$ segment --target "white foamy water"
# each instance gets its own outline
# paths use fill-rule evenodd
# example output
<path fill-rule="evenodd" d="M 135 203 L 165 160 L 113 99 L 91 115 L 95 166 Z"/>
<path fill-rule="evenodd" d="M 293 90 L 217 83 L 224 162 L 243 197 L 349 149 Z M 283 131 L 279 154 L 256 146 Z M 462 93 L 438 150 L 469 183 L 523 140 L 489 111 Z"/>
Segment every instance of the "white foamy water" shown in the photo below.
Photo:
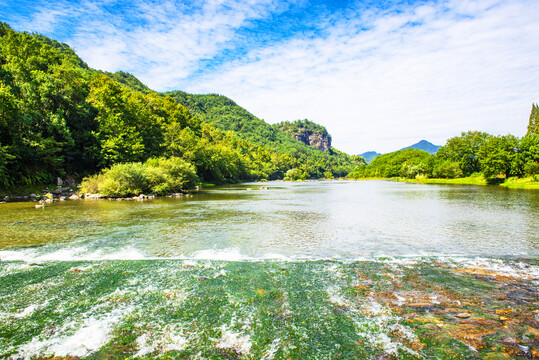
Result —
<path fill-rule="evenodd" d="M 75 247 L 67 246 L 63 248 L 53 247 L 27 248 L 12 250 L 4 250 L 0 251 L 0 260 L 5 261 L 21 261 L 29 263 L 41 263 L 55 261 L 90 261 L 113 260 L 135 260 L 152 259 L 145 255 L 142 251 L 133 248 L 119 249 L 95 249 L 91 250 L 83 246 Z"/>
<path fill-rule="evenodd" d="M 242 334 L 242 333 L 229 330 L 225 325 L 221 329 L 221 338 L 216 340 L 216 348 L 226 350 L 231 350 L 236 353 L 241 354 L 247 354 L 251 351 L 252 343 L 249 335 Z"/>
<path fill-rule="evenodd" d="M 326 289 L 328 297 L 328 301 L 346 310 L 351 316 L 354 322 L 358 336 L 365 340 L 375 348 L 383 349 L 386 354 L 397 355 L 401 352 L 405 352 L 417 357 L 420 355 L 400 340 L 403 338 L 407 341 L 417 341 L 418 338 L 411 328 L 400 324 L 403 320 L 401 317 L 394 313 L 387 307 L 378 302 L 373 297 L 351 299 L 346 297 L 343 293 L 339 285 L 334 285 Z M 400 338 L 389 337 L 390 333 L 398 333 Z"/>
<path fill-rule="evenodd" d="M 82 323 L 75 322 L 65 324 L 59 329 L 55 335 L 41 336 L 36 336 L 29 342 L 19 347 L 17 355 L 11 357 L 11 359 L 30 359 L 37 356 L 47 356 L 51 355 L 60 356 L 73 356 L 84 357 L 96 351 L 108 342 L 111 337 L 111 332 L 113 328 L 124 315 L 131 310 L 123 308 L 114 310 L 108 314 L 94 315 L 84 319 Z M 73 332 L 72 333 L 72 329 L 77 329 Z"/>

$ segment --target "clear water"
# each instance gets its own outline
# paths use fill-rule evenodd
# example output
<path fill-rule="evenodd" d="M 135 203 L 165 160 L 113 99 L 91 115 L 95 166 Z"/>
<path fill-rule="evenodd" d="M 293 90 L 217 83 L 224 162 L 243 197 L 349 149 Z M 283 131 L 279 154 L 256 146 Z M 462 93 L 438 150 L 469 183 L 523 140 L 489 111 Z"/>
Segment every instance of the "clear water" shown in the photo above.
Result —
<path fill-rule="evenodd" d="M 244 184 L 207 189 L 190 197 L 157 199 L 149 201 L 65 201 L 36 209 L 33 202 L 0 204 L 0 359 L 78 358 L 89 359 L 468 359 L 497 358 L 506 352 L 522 359 L 539 350 L 536 338 L 539 331 L 539 235 L 539 196 L 538 192 L 467 186 L 434 186 L 376 181 L 354 182 L 325 182 Z"/>
<path fill-rule="evenodd" d="M 230 260 L 261 259 L 353 259 L 386 256 L 534 256 L 539 255 L 539 192 L 501 189 L 497 187 L 424 185 L 378 181 L 348 182 L 327 181 L 298 183 L 277 182 L 234 185 L 207 189 L 193 196 L 176 199 L 164 198 L 144 202 L 132 201 L 69 201 L 56 203 L 37 210 L 32 203 L 8 203 L 0 206 L 0 260 L 73 260 L 179 258 Z"/>

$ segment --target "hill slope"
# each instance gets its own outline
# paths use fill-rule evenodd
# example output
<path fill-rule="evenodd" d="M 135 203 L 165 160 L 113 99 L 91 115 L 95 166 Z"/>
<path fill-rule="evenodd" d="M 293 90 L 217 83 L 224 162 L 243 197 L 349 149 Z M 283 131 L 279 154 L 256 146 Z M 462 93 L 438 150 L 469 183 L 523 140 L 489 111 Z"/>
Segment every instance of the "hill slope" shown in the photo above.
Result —
<path fill-rule="evenodd" d="M 361 161 L 338 151 L 319 151 L 295 139 L 251 114 L 226 97 L 217 95 L 192 95 L 179 91 L 163 94 L 152 91 L 132 75 L 124 72 L 107 73 L 90 68 L 66 45 L 36 34 L 14 32 L 7 24 L 0 23 L 0 143 L 0 188 L 23 184 L 52 183 L 58 177 L 81 177 L 118 164 L 145 162 L 155 158 L 178 158 L 196 169 L 196 174 L 205 181 L 224 182 L 228 181 L 284 178 L 288 170 L 297 170 L 303 177 L 344 176 Z M 155 161 L 151 164 L 169 164 Z"/>
<path fill-rule="evenodd" d="M 189 109 L 192 114 L 200 117 L 202 121 L 225 131 L 233 131 L 243 138 L 261 145 L 269 145 L 273 143 L 284 143 L 288 142 L 285 136 L 269 124 L 253 115 L 245 109 L 238 105 L 232 100 L 224 96 L 215 94 L 197 95 L 188 93 L 181 91 L 164 92 L 163 95 L 172 97 L 175 101 Z"/>

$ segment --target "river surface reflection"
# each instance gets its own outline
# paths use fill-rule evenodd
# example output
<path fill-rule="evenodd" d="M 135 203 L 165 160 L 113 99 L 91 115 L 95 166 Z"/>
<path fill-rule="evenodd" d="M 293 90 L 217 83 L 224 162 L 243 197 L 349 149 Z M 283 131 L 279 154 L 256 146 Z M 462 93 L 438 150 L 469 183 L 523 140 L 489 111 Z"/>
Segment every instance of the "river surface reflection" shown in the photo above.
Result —
<path fill-rule="evenodd" d="M 317 181 L 300 183 L 278 182 L 241 184 L 210 188 L 188 197 L 176 199 L 164 198 L 144 202 L 126 201 L 69 201 L 55 203 L 43 209 L 35 209 L 33 203 L 10 203 L 0 205 L 0 260 L 77 260 L 163 258 L 200 258 L 238 260 L 269 258 L 328 258 L 351 259 L 378 256 L 446 256 L 461 255 L 502 256 L 539 256 L 539 192 L 485 186 L 427 185 L 377 181 Z"/>

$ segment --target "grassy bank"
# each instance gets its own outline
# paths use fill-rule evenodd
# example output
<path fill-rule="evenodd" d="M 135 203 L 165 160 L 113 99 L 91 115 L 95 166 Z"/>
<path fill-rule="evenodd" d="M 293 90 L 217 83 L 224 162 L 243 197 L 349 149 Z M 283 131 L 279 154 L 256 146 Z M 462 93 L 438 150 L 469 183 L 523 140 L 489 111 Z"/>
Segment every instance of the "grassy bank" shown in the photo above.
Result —
<path fill-rule="evenodd" d="M 518 178 L 510 178 L 500 185 L 508 188 L 527 189 L 534 189 L 539 190 L 539 179 L 536 175 L 536 177 Z"/>
<path fill-rule="evenodd" d="M 448 184 L 471 185 L 499 185 L 507 188 L 520 189 L 534 189 L 539 190 L 539 182 L 535 177 L 518 178 L 514 177 L 506 179 L 499 183 L 495 184 L 489 183 L 483 176 L 471 176 L 469 177 L 451 179 L 444 179 L 422 178 L 413 179 L 397 178 L 385 179 L 388 180 L 413 183 L 432 184 Z"/>
<path fill-rule="evenodd" d="M 408 179 L 404 179 L 404 181 L 409 182 L 417 182 L 425 184 L 448 184 L 471 185 L 488 185 L 487 181 L 484 177 L 480 176 L 470 176 L 468 177 L 459 178 L 451 179 L 442 179 L 426 178 Z"/>

